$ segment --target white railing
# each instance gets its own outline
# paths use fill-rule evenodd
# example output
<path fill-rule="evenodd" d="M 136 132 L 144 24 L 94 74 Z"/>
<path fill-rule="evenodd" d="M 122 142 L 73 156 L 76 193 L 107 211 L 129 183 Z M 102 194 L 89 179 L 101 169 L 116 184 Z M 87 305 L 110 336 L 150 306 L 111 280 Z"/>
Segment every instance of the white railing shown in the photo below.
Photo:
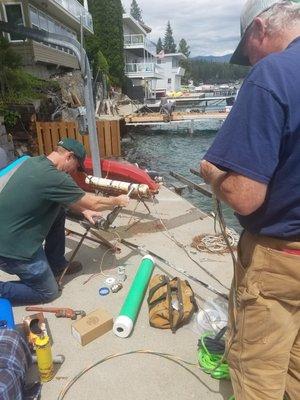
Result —
<path fill-rule="evenodd" d="M 128 48 L 129 47 L 131 47 L 142 46 L 152 54 L 156 54 L 156 45 L 146 37 L 142 34 L 134 34 L 130 35 L 124 35 L 124 46 Z"/>
<path fill-rule="evenodd" d="M 125 73 L 129 74 L 148 73 L 155 73 L 156 71 L 156 64 L 154 63 L 126 63 L 125 66 Z"/>
<path fill-rule="evenodd" d="M 76 0 L 51 0 L 53 1 L 61 6 L 66 10 L 80 22 L 82 17 L 82 20 L 83 26 L 93 31 L 93 22 L 91 14 L 86 10 L 84 6 Z"/>

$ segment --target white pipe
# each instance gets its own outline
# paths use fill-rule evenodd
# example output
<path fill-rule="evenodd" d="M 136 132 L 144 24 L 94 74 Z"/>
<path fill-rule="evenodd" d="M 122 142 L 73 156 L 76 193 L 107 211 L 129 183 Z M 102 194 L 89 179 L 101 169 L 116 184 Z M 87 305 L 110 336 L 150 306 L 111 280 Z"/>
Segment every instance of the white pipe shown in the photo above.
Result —
<path fill-rule="evenodd" d="M 150 193 L 149 186 L 145 184 L 138 184 L 126 182 L 107 179 L 103 178 L 99 178 L 94 176 L 86 176 L 85 183 L 90 185 L 96 188 L 101 190 L 110 189 L 119 191 L 124 193 L 128 193 L 132 188 L 132 194 L 135 195 L 145 197 L 149 197 Z"/>

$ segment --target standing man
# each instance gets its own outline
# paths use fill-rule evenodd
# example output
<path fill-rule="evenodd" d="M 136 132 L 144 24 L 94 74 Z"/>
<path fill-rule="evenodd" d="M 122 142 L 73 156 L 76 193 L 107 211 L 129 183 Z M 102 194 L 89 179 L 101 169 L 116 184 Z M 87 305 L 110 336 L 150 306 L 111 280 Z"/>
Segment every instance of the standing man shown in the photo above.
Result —
<path fill-rule="evenodd" d="M 65 138 L 59 142 L 57 148 L 48 156 L 42 156 L 29 158 L 17 165 L 14 170 L 10 169 L 6 175 L 0 177 L 0 269 L 8 273 L 20 277 L 20 282 L 0 282 L 0 296 L 8 299 L 14 304 L 28 304 L 52 301 L 58 296 L 58 287 L 52 271 L 50 267 L 42 245 L 62 207 L 66 207 L 83 214 L 88 220 L 93 221 L 93 216 L 98 216 L 100 211 L 117 206 L 127 206 L 129 202 L 128 196 L 104 197 L 86 193 L 78 187 L 69 174 L 83 167 L 85 156 L 84 147 L 76 140 Z"/>
<path fill-rule="evenodd" d="M 233 108 L 201 164 L 201 173 L 205 181 L 210 183 L 217 197 L 235 210 L 240 223 L 244 229 L 238 248 L 238 257 L 231 297 L 237 300 L 230 303 L 228 342 L 228 359 L 236 400 L 282 400 L 285 390 L 290 400 L 299 400 L 300 396 L 300 159 L 300 1 L 247 0 L 241 15 L 242 39 L 230 62 L 245 65 L 253 65 L 252 69 L 245 80 Z"/>

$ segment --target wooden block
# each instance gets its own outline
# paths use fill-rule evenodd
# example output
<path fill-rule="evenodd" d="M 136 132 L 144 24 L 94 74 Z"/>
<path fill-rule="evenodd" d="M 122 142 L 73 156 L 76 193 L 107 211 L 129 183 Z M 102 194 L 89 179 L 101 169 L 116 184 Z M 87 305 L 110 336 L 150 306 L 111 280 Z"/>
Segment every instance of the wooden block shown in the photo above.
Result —
<path fill-rule="evenodd" d="M 60 140 L 59 133 L 59 125 L 54 123 L 53 122 L 51 131 L 52 133 L 52 149 L 53 151 L 55 147 L 56 148 L 57 145 Z"/>
<path fill-rule="evenodd" d="M 120 125 L 118 120 L 114 120 L 116 121 L 111 121 L 111 139 L 112 155 L 115 157 L 119 157 L 121 154 L 120 135 Z"/>
<path fill-rule="evenodd" d="M 43 131 L 44 150 L 44 154 L 47 155 L 49 155 L 52 151 L 53 149 L 51 137 L 52 132 L 51 129 L 51 123 L 45 123 Z"/>
<path fill-rule="evenodd" d="M 104 121 L 97 121 L 97 128 L 98 140 L 100 151 L 100 156 L 102 157 L 106 157 L 106 152 L 104 135 L 104 131 L 105 129 L 104 125 Z"/>

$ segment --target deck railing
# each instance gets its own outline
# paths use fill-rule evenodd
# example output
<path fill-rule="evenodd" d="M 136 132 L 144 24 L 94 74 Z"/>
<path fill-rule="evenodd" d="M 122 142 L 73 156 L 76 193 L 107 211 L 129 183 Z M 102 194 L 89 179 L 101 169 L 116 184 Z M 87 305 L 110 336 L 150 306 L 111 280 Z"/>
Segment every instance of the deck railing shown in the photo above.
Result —
<path fill-rule="evenodd" d="M 126 63 L 125 66 L 125 73 L 129 74 L 146 73 L 155 73 L 156 71 L 156 64 L 154 63 Z"/>
<path fill-rule="evenodd" d="M 75 0 L 51 0 L 58 4 L 66 10 L 80 22 L 82 16 L 82 20 L 83 26 L 92 31 L 93 31 L 93 22 L 91 14 L 89 12 L 79 1 Z"/>
<path fill-rule="evenodd" d="M 133 34 L 131 35 L 124 35 L 124 45 L 127 49 L 128 48 L 132 47 L 133 48 L 137 46 L 142 46 L 148 51 L 152 54 L 156 54 L 156 45 L 146 37 L 142 34 Z"/>

